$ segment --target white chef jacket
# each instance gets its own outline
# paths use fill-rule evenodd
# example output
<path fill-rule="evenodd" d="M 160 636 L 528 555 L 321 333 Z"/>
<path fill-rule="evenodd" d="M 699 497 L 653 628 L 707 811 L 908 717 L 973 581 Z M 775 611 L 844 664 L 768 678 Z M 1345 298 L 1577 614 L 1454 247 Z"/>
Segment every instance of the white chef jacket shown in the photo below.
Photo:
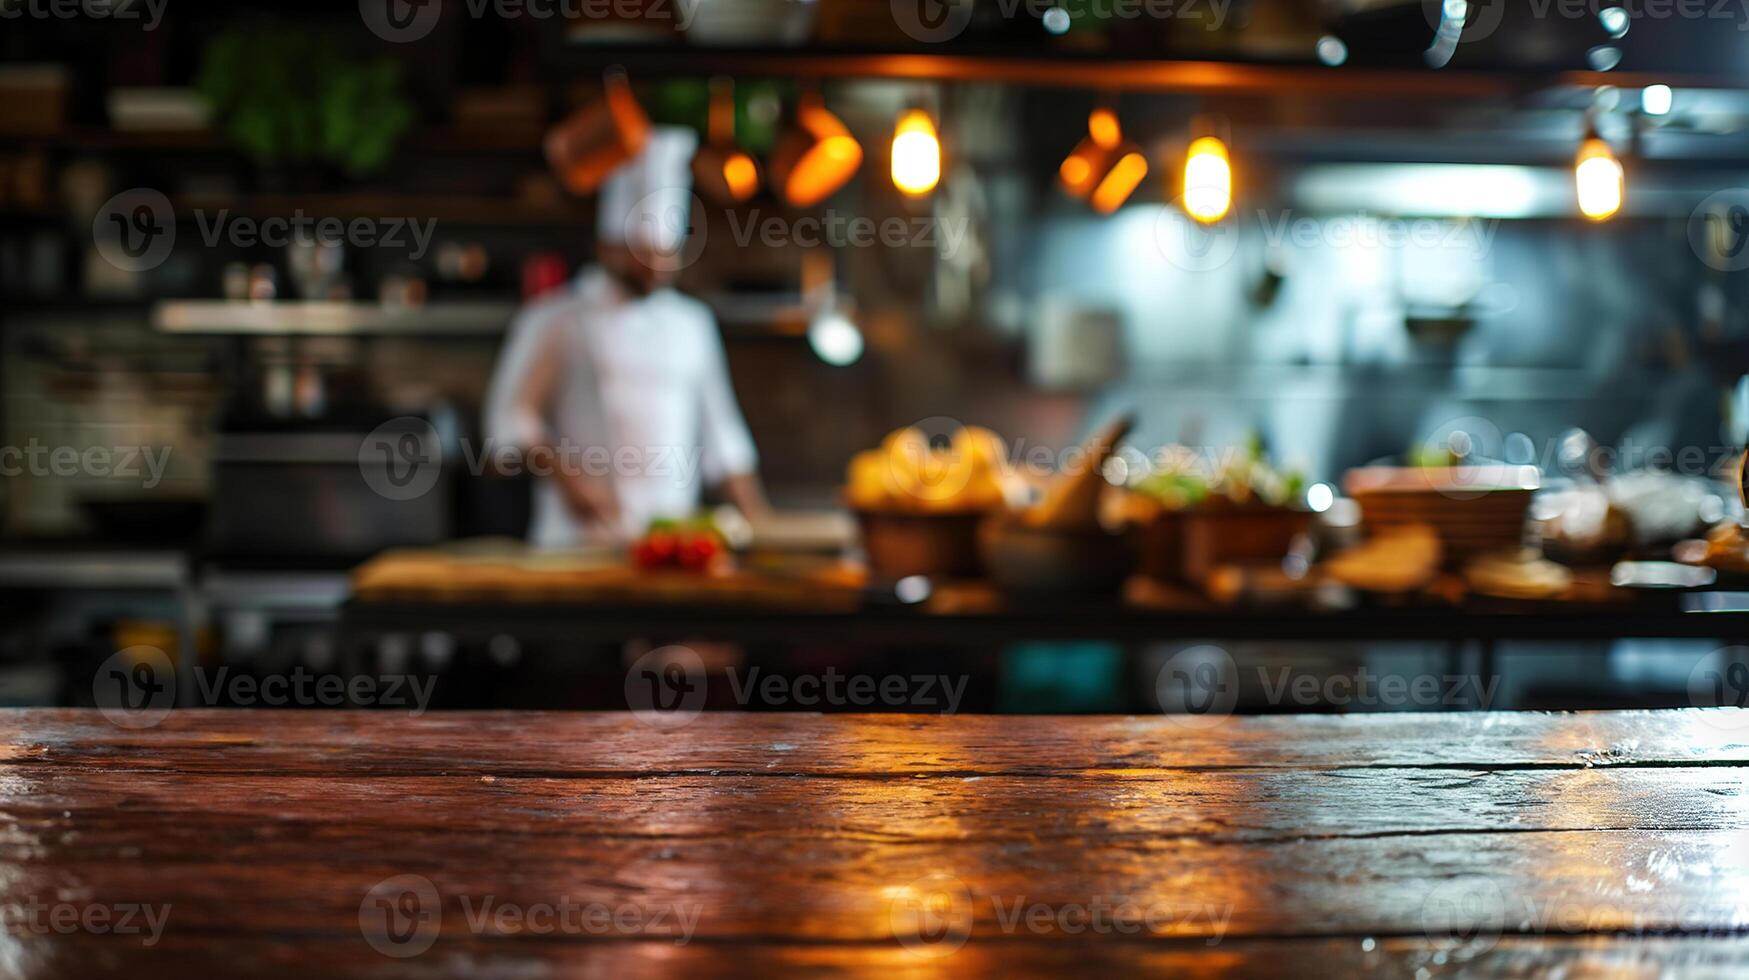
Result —
<path fill-rule="evenodd" d="M 566 547 L 603 542 L 603 537 L 627 540 L 642 534 L 654 518 L 686 518 L 699 507 L 701 483 L 754 472 L 758 460 L 729 379 L 722 343 L 711 311 L 702 303 L 668 288 L 640 297 L 622 288 L 600 267 L 588 267 L 562 295 L 532 304 L 515 319 L 491 384 L 485 409 L 485 434 L 497 445 L 554 445 L 562 465 L 610 482 L 620 507 L 620 526 L 608 529 L 581 523 L 551 479 L 537 482 L 529 539 L 538 547 Z M 533 367 L 546 357 L 559 359 L 558 379 L 539 415 L 517 401 Z"/>

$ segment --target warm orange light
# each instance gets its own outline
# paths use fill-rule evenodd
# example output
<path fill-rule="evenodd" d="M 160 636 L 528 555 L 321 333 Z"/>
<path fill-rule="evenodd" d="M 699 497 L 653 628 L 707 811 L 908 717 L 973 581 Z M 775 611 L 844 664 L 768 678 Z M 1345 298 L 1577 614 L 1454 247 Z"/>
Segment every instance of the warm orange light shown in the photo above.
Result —
<path fill-rule="evenodd" d="M 1091 175 L 1091 164 L 1086 157 L 1072 152 L 1063 162 L 1060 168 L 1060 177 L 1065 186 L 1075 189 L 1078 194 L 1079 189 L 1088 182 Z"/>
<path fill-rule="evenodd" d="M 1108 215 L 1124 203 L 1146 175 L 1148 171 L 1147 162 L 1139 151 L 1132 149 L 1123 153 L 1094 190 L 1089 203 L 1096 212 Z"/>
<path fill-rule="evenodd" d="M 758 173 L 756 165 L 750 156 L 737 150 L 722 163 L 722 174 L 725 187 L 736 202 L 744 201 L 753 196 L 758 187 Z"/>
<path fill-rule="evenodd" d="M 920 196 L 929 193 L 939 182 L 941 171 L 941 150 L 934 123 L 925 111 L 915 109 L 904 113 L 896 124 L 891 147 L 891 175 L 896 188 L 909 195 Z"/>
<path fill-rule="evenodd" d="M 1211 223 L 1218 221 L 1229 212 L 1232 198 L 1232 173 L 1229 153 L 1224 143 L 1214 136 L 1204 136 L 1191 143 L 1186 158 L 1182 201 L 1186 212 L 1198 222 Z"/>
<path fill-rule="evenodd" d="M 1623 168 L 1606 142 L 1594 136 L 1585 140 L 1575 161 L 1575 181 L 1579 207 L 1583 215 L 1593 221 L 1607 220 L 1619 211 L 1623 203 L 1625 182 Z"/>
<path fill-rule="evenodd" d="M 1114 149 L 1121 140 L 1121 129 L 1115 113 L 1104 107 L 1096 108 L 1090 115 L 1088 122 L 1089 136 L 1097 145 L 1106 149 Z"/>
<path fill-rule="evenodd" d="M 576 195 L 592 195 L 615 169 L 642 151 L 651 129 L 651 123 L 638 103 L 629 83 L 621 73 L 606 76 L 603 98 L 584 107 L 550 130 L 544 141 L 544 151 L 550 165 L 567 189 Z"/>
<path fill-rule="evenodd" d="M 1133 145 L 1125 145 L 1119 121 L 1114 111 L 1105 107 L 1093 109 L 1088 118 L 1088 133 L 1064 160 L 1059 169 L 1059 179 L 1066 192 L 1078 198 L 1090 198 L 1090 205 L 1101 213 L 1108 213 L 1122 204 L 1147 172 L 1147 164 Z"/>
<path fill-rule="evenodd" d="M 773 156 L 772 171 L 774 186 L 780 195 L 794 207 L 808 207 L 825 199 L 851 179 L 862 163 L 862 148 L 841 121 L 816 100 L 804 101 L 798 109 L 795 125 L 784 136 Z"/>

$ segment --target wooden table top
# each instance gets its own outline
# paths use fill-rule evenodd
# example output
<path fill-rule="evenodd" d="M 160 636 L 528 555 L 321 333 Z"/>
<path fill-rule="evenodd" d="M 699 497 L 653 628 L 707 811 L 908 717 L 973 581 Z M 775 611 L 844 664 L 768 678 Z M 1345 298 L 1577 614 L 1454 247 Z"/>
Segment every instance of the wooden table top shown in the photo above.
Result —
<path fill-rule="evenodd" d="M 1743 976 L 1749 961 L 1749 712 L 1728 709 L 1567 715 L 1457 713 L 1202 719 L 1199 727 L 1166 717 L 1028 717 L 707 713 L 672 731 L 647 726 L 629 714 L 180 711 L 147 730 L 115 728 L 94 710 L 0 711 L 0 976 L 373 976 L 768 975 L 796 970 L 897 975 L 1153 969 L 1202 976 L 1306 974 L 1658 976 L 1674 966 L 1687 975 Z"/>

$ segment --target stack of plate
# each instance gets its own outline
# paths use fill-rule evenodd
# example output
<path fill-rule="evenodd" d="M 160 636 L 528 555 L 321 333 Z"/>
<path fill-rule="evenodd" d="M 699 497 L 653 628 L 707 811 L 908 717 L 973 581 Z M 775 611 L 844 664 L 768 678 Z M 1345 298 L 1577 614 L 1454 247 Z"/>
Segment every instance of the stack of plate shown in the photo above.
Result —
<path fill-rule="evenodd" d="M 1432 527 L 1441 538 L 1447 566 L 1461 566 L 1477 556 L 1522 547 L 1530 501 L 1538 486 L 1538 471 L 1533 467 L 1505 466 L 1477 466 L 1444 468 L 1408 468 L 1374 467 L 1349 471 L 1345 480 L 1345 490 L 1359 504 L 1364 522 L 1375 531 L 1418 524 Z"/>

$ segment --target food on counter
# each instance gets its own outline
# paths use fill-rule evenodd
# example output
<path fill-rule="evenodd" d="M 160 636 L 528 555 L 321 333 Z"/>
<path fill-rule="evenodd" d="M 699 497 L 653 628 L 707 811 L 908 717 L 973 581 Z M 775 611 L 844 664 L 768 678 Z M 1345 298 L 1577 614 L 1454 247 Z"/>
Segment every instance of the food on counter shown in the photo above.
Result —
<path fill-rule="evenodd" d="M 879 512 L 930 513 L 984 512 L 1004 507 L 1007 498 L 1006 447 L 1000 437 L 986 429 L 967 425 L 956 432 L 947 447 L 934 447 L 919 429 L 908 427 L 889 434 L 879 448 L 858 453 L 852 460 L 847 473 L 846 499 L 857 510 Z"/>
<path fill-rule="evenodd" d="M 728 556 L 722 536 L 709 519 L 689 522 L 666 520 L 653 521 L 645 535 L 632 545 L 631 556 L 636 567 L 645 570 L 678 569 L 701 574 L 721 570 Z"/>
<path fill-rule="evenodd" d="M 1627 514 L 1611 502 L 1609 493 L 1599 484 L 1587 484 L 1545 494 L 1536 501 L 1533 511 L 1539 520 L 1542 541 L 1546 552 L 1567 561 L 1582 564 L 1607 564 L 1626 553 L 1633 542 L 1633 525 Z"/>
<path fill-rule="evenodd" d="M 1427 587 L 1438 575 L 1444 556 L 1441 538 L 1433 528 L 1423 525 L 1406 525 L 1380 531 L 1359 545 L 1323 563 L 1319 568 L 1326 577 L 1360 591 L 1393 594 L 1418 591 Z"/>
<path fill-rule="evenodd" d="M 1106 486 L 1105 467 L 1119 443 L 1135 425 L 1135 415 L 1126 413 L 1094 434 L 1083 447 L 1080 465 L 1071 471 L 1057 475 L 1047 488 L 1043 499 L 1020 514 L 1021 523 L 1031 528 L 1065 530 L 1094 529 L 1100 527 L 1100 503 Z"/>
<path fill-rule="evenodd" d="M 1184 510 L 1202 506 L 1267 507 L 1289 507 L 1297 503 L 1305 487 L 1304 475 L 1297 470 L 1276 468 L 1267 458 L 1261 439 L 1254 434 L 1244 452 L 1230 455 L 1212 469 L 1199 464 L 1198 456 L 1193 450 L 1167 451 L 1161 454 L 1161 466 L 1131 485 L 1133 494 L 1166 510 Z"/>
<path fill-rule="evenodd" d="M 1708 567 L 1728 575 L 1743 576 L 1749 575 L 1749 530 L 1737 521 L 1725 521 L 1712 528 L 1703 541 L 1684 541 L 1673 547 L 1672 555 L 1680 562 Z"/>
<path fill-rule="evenodd" d="M 1107 529 L 1101 522 L 1101 506 L 1107 484 L 1105 465 L 1134 424 L 1134 416 L 1126 413 L 1096 432 L 1083 446 L 1078 465 L 1054 476 L 1039 502 L 1017 513 L 1000 515 L 985 522 L 979 532 L 979 548 L 991 577 L 1000 588 L 1009 593 L 1096 596 L 1117 594 L 1134 565 L 1134 552 L 1127 534 Z"/>
<path fill-rule="evenodd" d="M 1534 467 L 1500 465 L 1436 468 L 1367 467 L 1348 471 L 1344 482 L 1348 493 L 1359 505 L 1365 525 L 1375 531 L 1418 525 L 1434 528 L 1440 539 L 1447 563 L 1456 571 L 1471 559 L 1522 547 L 1531 502 L 1541 478 Z"/>
<path fill-rule="evenodd" d="M 1554 598 L 1566 592 L 1573 585 L 1573 575 L 1568 569 L 1544 558 L 1531 549 L 1520 549 L 1511 552 L 1477 558 L 1465 566 L 1464 573 L 1465 581 L 1473 592 L 1485 595 L 1517 599 L 1543 599 Z"/>
<path fill-rule="evenodd" d="M 981 574 L 976 537 L 977 527 L 987 514 L 1004 510 L 1009 493 L 1018 479 L 1006 468 L 1006 447 L 1000 437 L 988 430 L 968 425 L 955 432 L 946 446 L 932 446 L 924 432 L 911 426 L 889 434 L 879 448 L 858 453 L 850 462 L 844 498 L 855 512 L 869 565 L 877 578 L 892 581 L 915 575 L 967 578 Z"/>
<path fill-rule="evenodd" d="M 1224 566 L 1278 566 L 1289 553 L 1296 539 L 1311 527 L 1312 514 L 1297 506 L 1304 489 L 1304 478 L 1295 471 L 1277 469 L 1267 460 L 1260 439 L 1253 438 L 1245 451 L 1228 454 L 1219 465 L 1208 467 L 1192 449 L 1169 450 L 1161 454 L 1159 468 L 1131 485 L 1127 512 L 1140 529 L 1142 573 L 1161 580 L 1211 585 L 1216 570 Z"/>

